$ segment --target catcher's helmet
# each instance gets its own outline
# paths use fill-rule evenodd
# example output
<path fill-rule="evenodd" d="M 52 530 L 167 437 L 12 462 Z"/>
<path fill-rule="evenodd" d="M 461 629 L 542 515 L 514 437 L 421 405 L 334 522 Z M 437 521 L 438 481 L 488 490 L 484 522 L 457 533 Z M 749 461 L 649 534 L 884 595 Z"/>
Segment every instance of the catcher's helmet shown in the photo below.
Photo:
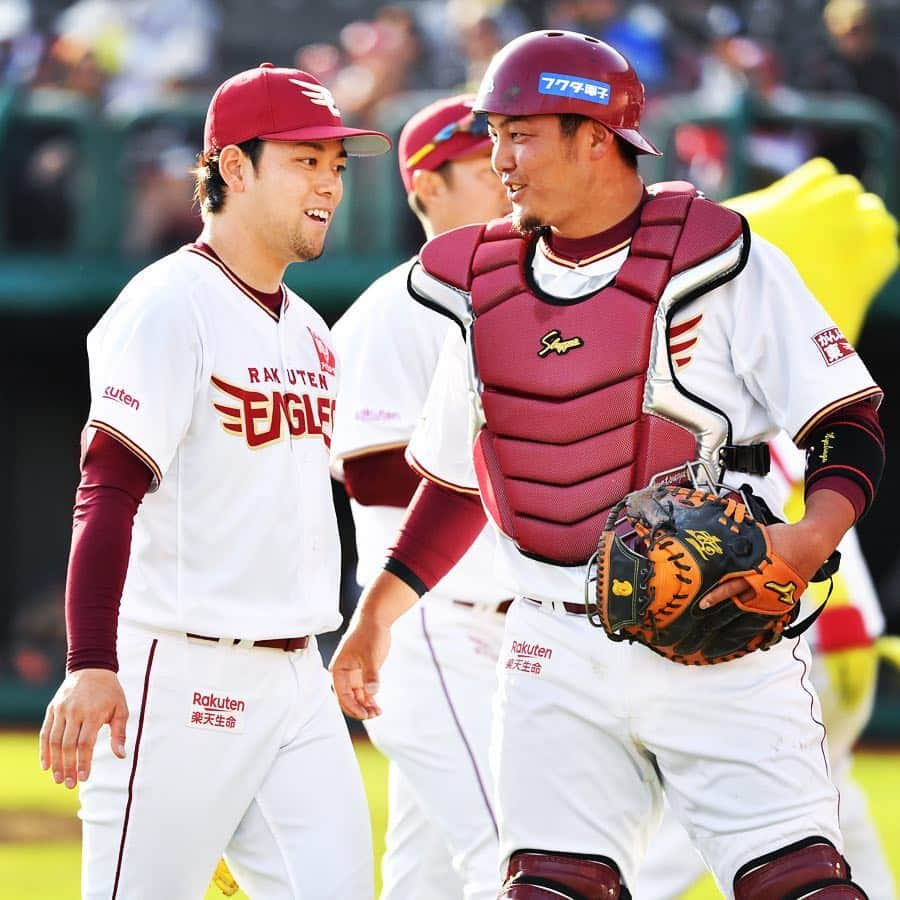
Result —
<path fill-rule="evenodd" d="M 549 114 L 579 114 L 602 123 L 642 153 L 661 155 L 660 151 L 639 133 L 640 116 L 644 103 L 644 88 L 633 68 L 626 58 L 611 46 L 593 37 L 569 31 L 545 30 L 525 34 L 510 42 L 495 55 L 483 79 L 474 106 L 474 111 L 509 116 L 523 116 Z"/>

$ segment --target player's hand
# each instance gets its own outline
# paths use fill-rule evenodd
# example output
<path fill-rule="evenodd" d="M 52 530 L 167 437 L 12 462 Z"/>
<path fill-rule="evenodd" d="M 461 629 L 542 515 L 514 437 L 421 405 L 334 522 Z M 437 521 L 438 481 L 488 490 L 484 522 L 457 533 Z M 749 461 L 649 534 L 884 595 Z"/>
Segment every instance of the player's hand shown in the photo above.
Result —
<path fill-rule="evenodd" d="M 226 896 L 230 897 L 237 893 L 239 886 L 228 866 L 224 858 L 220 858 L 212 877 L 212 883 Z"/>
<path fill-rule="evenodd" d="M 341 707 L 346 714 L 357 719 L 365 720 L 382 714 L 375 697 L 379 686 L 379 671 L 387 656 L 390 645 L 390 628 L 370 619 L 354 617 L 349 628 L 341 641 L 329 667 L 332 674 L 335 693 Z"/>
<path fill-rule="evenodd" d="M 851 503 L 842 495 L 826 488 L 810 494 L 807 499 L 804 518 L 793 524 L 779 523 L 766 526 L 772 551 L 784 560 L 807 583 L 828 559 L 836 548 L 846 532 L 854 523 L 855 511 Z M 720 584 L 708 593 L 699 603 L 700 609 L 707 609 L 732 597 L 738 597 L 747 603 L 754 596 L 749 584 L 744 578 L 735 578 Z M 799 599 L 801 592 L 794 595 Z"/>
<path fill-rule="evenodd" d="M 823 543 L 810 527 L 801 523 L 791 524 L 777 523 L 767 527 L 772 549 L 800 575 L 808 582 L 823 564 L 834 548 L 827 550 L 827 542 Z M 753 590 L 744 578 L 734 578 L 714 588 L 699 602 L 700 609 L 707 609 L 735 596 L 745 602 L 749 602 L 754 596 Z"/>
<path fill-rule="evenodd" d="M 40 734 L 40 763 L 43 770 L 51 769 L 55 783 L 65 783 L 67 788 L 74 788 L 77 782 L 87 780 L 90 774 L 93 751 L 99 729 L 105 724 L 110 724 L 110 744 L 113 752 L 120 760 L 125 758 L 126 727 L 128 712 L 125 696 L 116 673 L 105 669 L 84 669 L 68 674 L 47 708 Z"/>

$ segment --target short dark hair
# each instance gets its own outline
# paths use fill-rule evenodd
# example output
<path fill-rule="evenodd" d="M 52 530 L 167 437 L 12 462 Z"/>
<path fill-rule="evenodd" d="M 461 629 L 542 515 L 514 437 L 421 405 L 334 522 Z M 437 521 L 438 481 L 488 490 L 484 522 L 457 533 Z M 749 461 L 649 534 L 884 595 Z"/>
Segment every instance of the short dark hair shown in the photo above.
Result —
<path fill-rule="evenodd" d="M 573 137 L 582 125 L 586 122 L 590 121 L 589 117 L 579 114 L 567 113 L 565 114 L 559 114 L 560 129 L 563 136 L 569 138 Z"/>
<path fill-rule="evenodd" d="M 195 179 L 195 189 L 194 198 L 203 213 L 215 214 L 224 207 L 227 193 L 227 185 L 219 172 L 219 150 L 208 153 L 204 152 L 198 155 L 197 164 L 193 172 Z M 253 168 L 257 167 L 264 141 L 260 138 L 253 138 L 236 145 L 249 159 Z"/>
<path fill-rule="evenodd" d="M 570 138 L 574 136 L 584 122 L 591 121 L 588 117 L 578 114 L 568 113 L 559 115 L 561 133 L 565 137 Z M 638 153 L 637 148 L 613 132 L 620 155 L 625 163 L 632 169 L 638 170 Z"/>

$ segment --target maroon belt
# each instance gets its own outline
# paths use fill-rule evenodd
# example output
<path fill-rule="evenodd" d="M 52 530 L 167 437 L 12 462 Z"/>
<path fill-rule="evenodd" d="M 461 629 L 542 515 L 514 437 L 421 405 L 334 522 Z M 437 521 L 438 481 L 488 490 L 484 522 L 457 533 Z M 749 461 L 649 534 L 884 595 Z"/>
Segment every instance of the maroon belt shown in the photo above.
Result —
<path fill-rule="evenodd" d="M 512 604 L 513 600 L 511 598 L 502 601 L 492 608 L 494 612 L 505 615 Z M 452 599 L 453 604 L 469 608 L 473 608 L 480 605 L 472 601 L 457 599 Z"/>
<path fill-rule="evenodd" d="M 289 652 L 306 649 L 309 644 L 310 637 L 307 635 L 299 637 L 266 639 L 254 641 L 251 646 L 277 649 Z M 191 633 L 187 633 L 187 637 L 212 642 L 220 642 L 220 638 Z M 240 643 L 240 639 L 232 639 L 232 643 L 236 644 Z"/>

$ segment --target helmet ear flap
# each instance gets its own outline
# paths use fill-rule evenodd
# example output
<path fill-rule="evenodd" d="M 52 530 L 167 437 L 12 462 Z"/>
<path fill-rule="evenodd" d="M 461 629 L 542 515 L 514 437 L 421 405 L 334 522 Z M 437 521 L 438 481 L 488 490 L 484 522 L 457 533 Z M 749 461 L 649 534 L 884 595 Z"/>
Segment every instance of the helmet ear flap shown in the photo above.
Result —
<path fill-rule="evenodd" d="M 593 37 L 575 32 L 543 30 L 525 34 L 510 42 L 495 55 L 484 77 L 474 105 L 475 111 L 512 117 L 553 114 L 575 114 L 587 117 L 604 125 L 641 153 L 660 155 L 660 151 L 640 133 L 640 119 L 644 104 L 644 88 L 630 62 L 613 47 Z"/>

